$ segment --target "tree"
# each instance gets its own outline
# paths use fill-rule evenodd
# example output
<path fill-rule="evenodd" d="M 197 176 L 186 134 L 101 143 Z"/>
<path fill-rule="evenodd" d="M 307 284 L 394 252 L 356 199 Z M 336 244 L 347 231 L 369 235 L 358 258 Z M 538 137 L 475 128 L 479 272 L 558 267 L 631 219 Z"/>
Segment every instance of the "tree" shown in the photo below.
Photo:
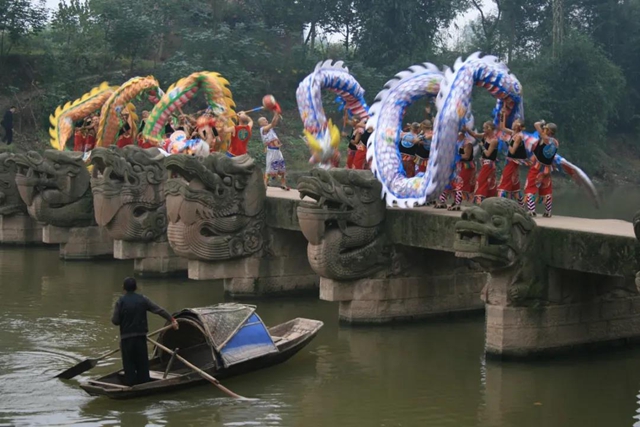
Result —
<path fill-rule="evenodd" d="M 14 45 L 27 37 L 40 31 L 45 27 L 47 16 L 44 0 L 33 1 L 25 0 L 0 0 L 0 58 L 6 55 Z"/>
<path fill-rule="evenodd" d="M 355 40 L 357 44 L 358 54 L 365 64 L 376 67 L 382 67 L 401 62 L 403 66 L 410 62 L 423 61 L 429 54 L 434 52 L 442 34 L 441 30 L 449 24 L 465 4 L 460 0 L 418 0 L 414 1 L 392 0 L 355 0 L 354 5 L 360 20 L 360 25 Z"/>
<path fill-rule="evenodd" d="M 357 37 L 359 29 L 361 25 L 359 14 L 357 12 L 355 2 L 354 0 L 337 0 L 335 12 L 330 15 L 328 21 L 327 28 L 330 32 L 341 35 L 344 41 L 343 41 L 345 53 L 348 57 L 350 54 L 353 40 Z"/>
<path fill-rule="evenodd" d="M 125 57 L 130 59 L 130 71 L 132 71 L 136 60 L 149 51 L 151 38 L 157 25 L 152 21 L 148 12 L 154 7 L 152 3 L 142 0 L 133 1 L 127 0 L 104 0 L 100 1 L 94 0 L 92 4 L 99 15 L 98 22 L 104 32 L 115 58 Z"/>
<path fill-rule="evenodd" d="M 565 39 L 556 59 L 550 56 L 547 49 L 533 62 L 515 71 L 525 88 L 527 96 L 526 101 L 528 118 L 536 120 L 542 118 L 559 124 L 560 136 L 565 147 L 579 158 L 589 158 L 594 152 L 594 148 L 599 149 L 606 135 L 610 120 L 616 117 L 618 104 L 626 83 L 620 68 L 608 59 L 604 51 L 593 43 L 586 35 L 573 31 Z"/>
<path fill-rule="evenodd" d="M 552 0 L 553 29 L 552 48 L 552 53 L 554 57 L 557 57 L 561 49 L 564 37 L 564 9 L 563 0 Z"/>

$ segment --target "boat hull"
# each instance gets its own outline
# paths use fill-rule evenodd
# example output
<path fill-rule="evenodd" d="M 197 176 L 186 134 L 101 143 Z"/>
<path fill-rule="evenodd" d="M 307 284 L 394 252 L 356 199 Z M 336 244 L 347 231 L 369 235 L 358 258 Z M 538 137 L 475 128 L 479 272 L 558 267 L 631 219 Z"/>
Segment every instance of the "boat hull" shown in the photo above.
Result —
<path fill-rule="evenodd" d="M 176 391 L 208 383 L 205 379 L 195 372 L 178 375 L 172 375 L 168 378 L 149 382 L 131 387 L 120 386 L 113 384 L 108 384 L 100 381 L 119 375 L 122 371 L 116 371 L 88 383 L 80 384 L 81 388 L 91 396 L 104 396 L 114 399 L 128 399 Z M 202 370 L 219 380 L 236 376 L 277 365 L 286 361 L 308 345 L 315 337 L 322 326 L 322 322 L 306 319 L 295 319 L 287 323 L 270 328 L 270 330 L 277 330 L 290 323 L 299 320 L 303 320 L 307 322 L 317 322 L 317 327 L 313 330 L 278 346 L 279 351 L 259 357 L 221 369 L 211 368 Z"/>

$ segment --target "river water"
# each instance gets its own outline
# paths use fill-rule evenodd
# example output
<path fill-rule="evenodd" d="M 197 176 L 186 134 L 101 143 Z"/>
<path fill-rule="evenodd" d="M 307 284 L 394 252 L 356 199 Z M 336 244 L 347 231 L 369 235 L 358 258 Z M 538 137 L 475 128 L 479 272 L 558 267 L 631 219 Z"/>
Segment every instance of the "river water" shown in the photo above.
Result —
<path fill-rule="evenodd" d="M 325 324 L 315 341 L 283 365 L 223 381 L 228 388 L 255 401 L 239 402 L 222 396 L 214 386 L 206 385 L 183 391 L 122 402 L 87 396 L 77 383 L 120 367 L 117 354 L 93 370 L 66 382 L 51 377 L 80 360 L 106 352 L 117 345 L 117 329 L 109 323 L 112 305 L 120 293 L 122 278 L 132 271 L 131 261 L 60 262 L 56 248 L 0 248 L 0 426 L 62 425 L 95 426 L 107 425 L 134 426 L 386 426 L 519 426 L 571 427 L 584 426 L 639 426 L 640 349 L 629 349 L 542 362 L 504 363 L 483 359 L 484 317 L 370 328 L 341 326 L 337 320 L 337 305 L 314 298 L 252 300 L 267 325 L 274 325 L 299 316 L 322 320 Z M 224 302 L 222 284 L 176 279 L 140 281 L 141 291 L 170 311 Z M 607 207 L 599 212 L 590 210 L 578 196 L 572 204 L 570 192 L 558 197 L 556 213 L 576 211 L 584 216 L 629 219 L 640 205 L 640 197 L 631 196 L 632 190 L 606 193 Z M 161 327 L 163 320 L 150 314 L 151 330 Z"/>

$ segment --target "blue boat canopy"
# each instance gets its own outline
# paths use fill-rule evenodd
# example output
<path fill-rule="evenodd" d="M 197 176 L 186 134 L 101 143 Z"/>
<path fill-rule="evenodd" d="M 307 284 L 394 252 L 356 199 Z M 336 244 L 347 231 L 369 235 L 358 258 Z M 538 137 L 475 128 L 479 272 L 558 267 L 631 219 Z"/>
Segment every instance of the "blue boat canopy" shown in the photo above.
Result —
<path fill-rule="evenodd" d="M 233 303 L 225 303 L 202 308 L 184 309 L 173 316 L 180 320 L 180 330 L 168 330 L 159 338 L 159 342 L 172 349 L 179 348 L 183 349 L 206 343 L 212 348 L 213 356 L 212 360 L 227 367 L 279 351 L 262 320 L 255 312 L 256 306 Z"/>

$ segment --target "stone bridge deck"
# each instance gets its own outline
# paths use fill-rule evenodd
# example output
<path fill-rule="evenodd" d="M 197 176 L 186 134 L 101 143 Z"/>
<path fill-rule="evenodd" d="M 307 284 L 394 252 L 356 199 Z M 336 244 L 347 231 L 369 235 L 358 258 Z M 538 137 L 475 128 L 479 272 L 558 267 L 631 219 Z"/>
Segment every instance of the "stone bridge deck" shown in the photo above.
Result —
<path fill-rule="evenodd" d="M 536 221 L 541 230 L 544 246 L 541 255 L 550 267 L 601 275 L 633 277 L 637 267 L 636 252 L 637 243 L 631 222 L 619 220 L 599 220 L 558 216 L 550 218 L 537 217 Z M 435 209 L 431 207 L 421 207 L 412 209 L 388 208 L 387 217 L 385 221 L 386 231 L 392 242 L 401 245 L 448 252 L 453 252 L 454 226 L 461 213 Z M 268 190 L 267 222 L 271 227 L 300 231 L 296 210 L 300 198 L 297 190 L 285 191 L 271 186 Z"/>

